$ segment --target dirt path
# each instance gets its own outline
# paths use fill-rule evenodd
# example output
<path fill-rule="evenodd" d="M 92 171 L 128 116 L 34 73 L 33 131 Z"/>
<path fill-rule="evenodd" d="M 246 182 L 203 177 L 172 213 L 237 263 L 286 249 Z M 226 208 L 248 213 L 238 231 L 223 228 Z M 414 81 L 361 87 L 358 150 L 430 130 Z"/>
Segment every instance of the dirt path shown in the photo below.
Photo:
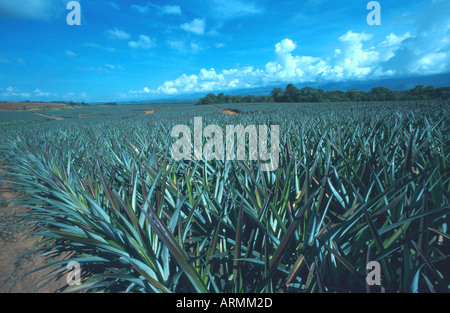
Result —
<path fill-rule="evenodd" d="M 49 273 L 38 272 L 28 275 L 24 274 L 43 265 L 45 261 L 41 258 L 35 258 L 30 253 L 32 245 L 37 241 L 24 232 L 20 216 L 20 210 L 7 202 L 18 196 L 12 192 L 10 186 L 0 182 L 0 293 L 33 293 L 36 289 L 36 284 L 41 285 L 40 278 Z M 46 286 L 38 291 L 41 293 L 54 293 L 64 285 L 64 281 L 59 281 Z M 0 166 L 0 180 L 2 177 L 2 170 Z"/>
<path fill-rule="evenodd" d="M 62 118 L 48 115 L 40 113 L 34 113 L 34 114 L 44 117 L 51 119 L 58 120 L 65 120 L 65 118 Z"/>

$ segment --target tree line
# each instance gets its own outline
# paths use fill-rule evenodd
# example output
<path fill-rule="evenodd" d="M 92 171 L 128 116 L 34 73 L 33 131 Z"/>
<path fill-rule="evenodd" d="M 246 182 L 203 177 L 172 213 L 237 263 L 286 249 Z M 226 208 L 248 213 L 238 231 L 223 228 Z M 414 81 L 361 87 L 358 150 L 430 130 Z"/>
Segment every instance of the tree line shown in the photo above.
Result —
<path fill-rule="evenodd" d="M 262 96 L 249 95 L 243 96 L 237 95 L 233 96 L 222 93 L 216 95 L 211 93 L 200 99 L 196 104 L 199 105 L 218 104 L 231 103 L 255 103 L 286 102 L 290 103 L 305 102 L 340 102 L 385 101 L 402 101 L 425 100 L 444 100 L 450 98 L 450 87 L 444 87 L 436 88 L 429 86 L 419 85 L 410 90 L 404 91 L 394 91 L 384 87 L 374 87 L 368 92 L 355 89 L 351 89 L 345 92 L 340 90 L 326 91 L 319 89 L 308 87 L 299 89 L 292 84 L 288 84 L 285 90 L 281 88 L 274 88 L 270 94 Z"/>

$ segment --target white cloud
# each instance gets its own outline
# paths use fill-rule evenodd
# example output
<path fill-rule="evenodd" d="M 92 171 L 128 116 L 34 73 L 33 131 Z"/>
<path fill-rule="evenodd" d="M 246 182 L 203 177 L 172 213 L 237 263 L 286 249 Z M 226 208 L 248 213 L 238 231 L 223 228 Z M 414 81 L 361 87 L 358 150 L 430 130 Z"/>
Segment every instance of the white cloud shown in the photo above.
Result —
<path fill-rule="evenodd" d="M 433 52 L 424 55 L 416 62 L 415 66 L 410 69 L 412 73 L 420 74 L 421 73 L 434 74 L 438 74 L 446 71 L 449 65 L 450 57 L 449 52 Z"/>
<path fill-rule="evenodd" d="M 134 9 L 143 14 L 147 14 L 151 12 L 153 10 L 159 14 L 162 15 L 182 15 L 182 11 L 180 6 L 174 5 L 158 5 L 150 3 L 146 4 L 148 5 L 139 5 L 133 4 L 130 8 Z"/>
<path fill-rule="evenodd" d="M 164 14 L 181 15 L 182 13 L 181 8 L 180 6 L 172 5 L 163 5 L 165 6 L 161 6 L 160 5 L 159 10 Z"/>
<path fill-rule="evenodd" d="M 33 91 L 34 96 L 40 98 L 47 98 L 51 96 L 55 96 L 56 95 L 50 92 L 47 92 L 43 91 L 38 88 Z"/>
<path fill-rule="evenodd" d="M 192 21 L 193 22 L 183 24 L 179 27 L 182 27 L 180 28 L 188 32 L 198 35 L 203 35 L 205 32 L 205 21 L 206 20 L 197 18 Z"/>
<path fill-rule="evenodd" d="M 450 71 L 450 17 L 443 14 L 429 14 L 425 16 L 435 16 L 433 20 L 423 18 L 420 22 L 416 32 L 411 31 L 400 34 L 390 33 L 380 38 L 364 32 L 358 33 L 350 30 L 337 38 L 334 47 L 330 44 L 331 54 L 323 57 L 303 55 L 294 53 L 299 49 L 297 43 L 288 38 L 282 40 L 274 46 L 275 59 L 270 61 L 261 70 L 251 67 L 227 69 L 219 71 L 215 69 L 202 69 L 196 74 L 184 74 L 173 80 L 169 80 L 151 92 L 159 94 L 167 94 L 200 93 L 226 91 L 232 89 L 271 86 L 277 83 L 297 83 L 334 82 L 375 79 L 400 75 L 425 75 L 445 73 Z M 192 22 L 183 25 L 184 29 L 191 31 L 197 27 L 197 34 L 205 34 L 205 25 L 197 19 L 196 23 Z M 187 50 L 187 44 L 183 42 L 167 42 L 174 49 Z M 436 6 L 435 11 L 439 10 Z"/>
<path fill-rule="evenodd" d="M 416 33 L 411 34 L 404 39 L 405 35 L 399 37 L 399 38 L 392 36 L 393 43 L 398 43 L 398 45 L 385 61 L 380 64 L 381 69 L 385 72 L 389 71 L 397 75 L 424 75 L 444 73 L 450 71 L 450 42 L 448 39 L 450 35 L 450 17 L 448 13 L 450 10 L 450 2 L 446 1 L 434 0 L 425 8 L 411 17 L 417 27 Z M 400 43 L 397 42 L 403 39 Z"/>
<path fill-rule="evenodd" d="M 56 99 L 66 99 L 72 101 L 81 101 L 87 99 L 87 94 L 84 92 L 79 93 L 73 92 L 69 92 L 61 96 L 49 91 L 44 91 L 39 88 L 35 88 L 32 92 L 28 91 L 24 91 L 12 86 L 2 89 L 0 87 L 0 97 L 6 99 L 10 99 L 14 101 L 20 100 L 24 101 L 25 100 L 31 100 L 29 101 L 37 100 L 37 101 L 41 100 L 46 101 Z"/>
<path fill-rule="evenodd" d="M 209 69 L 201 69 L 198 75 L 188 75 L 184 74 L 178 78 L 172 81 L 167 81 L 161 86 L 157 88 L 156 93 L 161 94 L 166 94 L 171 95 L 181 93 L 208 92 L 218 90 L 227 90 L 239 87 L 252 87 L 251 83 L 255 81 L 255 77 L 259 82 L 262 72 L 258 70 L 256 71 L 251 67 L 240 69 L 224 70 L 218 73 L 214 68 Z"/>
<path fill-rule="evenodd" d="M 28 99 L 30 99 L 31 95 L 31 93 L 27 92 L 23 92 L 13 87 L 10 86 L 3 90 L 0 90 L 0 95 L 1 97 L 10 98 L 19 98 L 23 100 Z"/>
<path fill-rule="evenodd" d="M 165 94 L 190 93 L 197 92 L 210 92 L 218 90 L 228 90 L 238 88 L 249 88 L 269 85 L 281 82 L 291 82 L 295 83 L 331 80 L 338 81 L 349 79 L 362 79 L 373 72 L 379 55 L 371 48 L 365 49 L 363 42 L 370 40 L 373 36 L 363 33 L 348 32 L 338 39 L 344 47 L 335 51 L 335 57 L 330 62 L 318 57 L 294 55 L 294 51 L 298 48 L 296 43 L 287 38 L 281 41 L 275 45 L 276 60 L 267 63 L 264 70 L 247 67 L 236 69 L 223 70 L 219 73 L 214 69 L 201 69 L 197 75 L 183 75 L 173 81 L 166 81 L 163 85 L 156 89 L 156 93 Z"/>
<path fill-rule="evenodd" d="M 413 36 L 408 32 L 405 33 L 405 34 L 398 36 L 393 33 L 387 36 L 385 40 L 379 44 L 379 50 L 382 54 L 381 58 L 384 62 L 395 56 L 395 52 L 400 48 L 402 42 L 407 39 Z"/>
<path fill-rule="evenodd" d="M 150 49 L 155 46 L 155 40 L 145 35 L 140 35 L 138 41 L 131 41 L 128 43 L 129 47 L 130 47 L 134 49 L 143 49 L 145 50 Z"/>
<path fill-rule="evenodd" d="M 262 6 L 258 1 L 240 0 L 209 0 L 215 18 L 221 20 L 230 20 L 236 18 L 252 15 L 260 14 L 264 12 L 264 8 Z"/>
<path fill-rule="evenodd" d="M 204 48 L 197 43 L 193 42 L 189 42 L 184 40 L 167 40 L 167 45 L 172 49 L 177 51 L 182 54 L 192 53 L 194 54 L 199 52 L 204 49 Z"/>
<path fill-rule="evenodd" d="M 118 28 L 115 28 L 105 31 L 105 36 L 109 38 L 109 39 L 122 40 L 127 40 L 130 38 L 130 34 L 122 30 L 116 29 Z"/>
<path fill-rule="evenodd" d="M 338 39 L 344 44 L 344 48 L 338 57 L 335 64 L 335 72 L 338 76 L 339 79 L 360 79 L 365 77 L 373 71 L 374 65 L 379 61 L 379 54 L 373 47 L 365 48 L 363 42 L 372 40 L 373 36 L 365 33 L 355 33 L 350 31 Z"/>
<path fill-rule="evenodd" d="M 409 32 L 408 32 L 403 35 L 398 36 L 393 33 L 389 34 L 391 35 L 386 36 L 386 40 L 380 43 L 380 46 L 384 46 L 388 47 L 397 46 L 401 44 L 404 40 L 412 36 L 411 35 Z"/>

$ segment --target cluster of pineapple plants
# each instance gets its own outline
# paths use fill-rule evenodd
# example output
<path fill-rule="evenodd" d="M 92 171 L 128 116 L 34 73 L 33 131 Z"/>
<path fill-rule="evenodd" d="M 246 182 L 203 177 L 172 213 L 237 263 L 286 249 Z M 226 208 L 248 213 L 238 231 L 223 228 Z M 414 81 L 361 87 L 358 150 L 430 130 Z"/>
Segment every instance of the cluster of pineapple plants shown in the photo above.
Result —
<path fill-rule="evenodd" d="M 36 250 L 47 257 L 52 279 L 67 275 L 67 263 L 74 260 L 81 265 L 81 285 L 67 286 L 66 291 L 109 292 L 188 293 L 363 292 L 447 292 L 449 287 L 448 257 L 450 237 L 448 227 L 450 209 L 449 134 L 448 103 L 440 103 L 342 104 L 298 104 L 270 110 L 265 116 L 244 111 L 238 116 L 220 116 L 215 112 L 204 116 L 205 123 L 220 125 L 280 125 L 280 165 L 276 171 L 262 172 L 257 161 L 212 161 L 196 160 L 174 161 L 169 151 L 174 140 L 170 135 L 171 128 L 180 123 L 192 126 L 191 116 L 166 115 L 161 121 L 156 115 L 146 119 L 104 120 L 100 117 L 93 123 L 48 124 L 44 127 L 20 127 L 3 130 L 0 145 L 1 163 L 8 168 L 8 180 L 20 195 L 16 201 L 24 210 L 27 229 L 39 239 Z M 381 265 L 381 286 L 367 286 L 367 263 L 374 260 Z"/>

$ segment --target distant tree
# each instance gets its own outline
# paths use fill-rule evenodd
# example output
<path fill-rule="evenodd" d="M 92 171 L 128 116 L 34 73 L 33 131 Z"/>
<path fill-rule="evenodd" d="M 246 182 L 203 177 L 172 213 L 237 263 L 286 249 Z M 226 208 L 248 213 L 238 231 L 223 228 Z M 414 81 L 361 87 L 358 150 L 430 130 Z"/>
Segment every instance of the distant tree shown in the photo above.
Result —
<path fill-rule="evenodd" d="M 200 99 L 198 103 L 198 105 L 216 104 L 217 104 L 217 98 L 214 94 L 210 93 L 211 94 L 208 94 L 203 98 Z"/>
<path fill-rule="evenodd" d="M 257 102 L 257 98 L 258 99 L 255 95 L 248 95 L 243 97 L 243 101 L 246 103 L 253 103 Z"/>
<path fill-rule="evenodd" d="M 346 97 L 344 92 L 340 90 L 336 90 L 328 92 L 328 97 L 330 102 L 344 102 L 346 101 Z"/>
<path fill-rule="evenodd" d="M 286 90 L 284 94 L 284 101 L 282 102 L 302 102 L 301 92 L 292 84 L 288 84 L 286 88 Z"/>
<path fill-rule="evenodd" d="M 221 103 L 226 103 L 226 99 L 224 93 L 219 93 L 221 94 L 218 94 L 216 98 L 216 102 L 220 104 Z"/>
<path fill-rule="evenodd" d="M 435 89 L 435 95 L 437 98 L 444 99 L 449 99 L 450 97 L 450 87 L 442 87 Z"/>
<path fill-rule="evenodd" d="M 370 93 L 373 97 L 374 101 L 393 101 L 397 98 L 394 93 L 387 88 L 383 87 L 376 87 L 371 89 Z"/>
<path fill-rule="evenodd" d="M 346 92 L 346 96 L 349 100 L 357 102 L 362 101 L 364 92 L 359 91 L 356 89 L 351 89 Z"/>
<path fill-rule="evenodd" d="M 244 101 L 242 96 L 238 95 L 237 95 L 233 97 L 233 103 L 243 103 Z"/>
<path fill-rule="evenodd" d="M 320 102 L 322 101 L 324 97 L 323 90 L 313 88 L 309 87 L 305 87 L 301 89 L 301 94 L 300 96 L 302 101 L 305 102 Z"/>
<path fill-rule="evenodd" d="M 284 93 L 281 88 L 274 88 L 271 92 L 271 96 L 274 100 L 276 102 L 282 102 L 284 98 Z"/>
<path fill-rule="evenodd" d="M 393 91 L 383 87 L 374 87 L 368 92 L 360 91 L 356 89 L 351 89 L 346 92 L 340 90 L 326 91 L 309 87 L 305 87 L 300 90 L 292 84 L 288 84 L 285 90 L 278 88 L 274 88 L 269 95 L 263 96 L 247 95 L 243 97 L 239 95 L 233 96 L 221 93 L 216 96 L 211 93 L 200 99 L 195 105 L 199 105 L 225 103 L 254 103 L 287 102 L 347 102 L 351 101 L 355 102 L 364 101 L 391 101 L 441 99 L 450 99 L 450 87 L 441 87 L 436 89 L 430 86 L 426 87 L 421 84 L 408 91 Z"/>
<path fill-rule="evenodd" d="M 226 95 L 225 98 L 225 103 L 232 103 L 233 101 L 233 97 L 229 95 Z"/>

